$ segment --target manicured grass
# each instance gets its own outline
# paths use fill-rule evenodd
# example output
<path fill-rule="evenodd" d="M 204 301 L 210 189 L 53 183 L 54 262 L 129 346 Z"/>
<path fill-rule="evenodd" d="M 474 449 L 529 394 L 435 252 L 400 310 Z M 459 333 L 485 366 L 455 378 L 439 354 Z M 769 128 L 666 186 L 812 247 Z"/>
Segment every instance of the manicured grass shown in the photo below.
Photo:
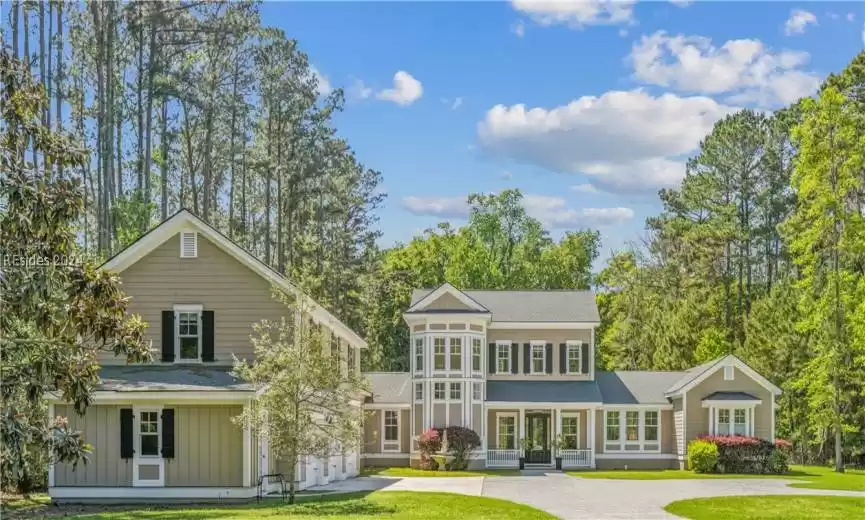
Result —
<path fill-rule="evenodd" d="M 842 474 L 836 473 L 830 468 L 819 466 L 794 466 L 788 474 L 780 475 L 724 474 L 699 474 L 691 471 L 677 470 L 629 470 L 589 471 L 567 472 L 575 477 L 588 478 L 630 480 L 668 480 L 691 479 L 733 479 L 776 478 L 798 481 L 790 486 L 800 488 L 865 491 L 865 471 L 857 470 L 848 470 Z"/>
<path fill-rule="evenodd" d="M 23 496 L 13 495 L 3 495 L 0 501 L 0 508 L 3 512 L 10 511 L 20 511 L 35 508 L 42 507 L 49 503 L 50 499 L 48 495 L 44 493 L 36 493 L 25 499 Z"/>
<path fill-rule="evenodd" d="M 394 520 L 424 520 L 446 518 L 489 520 L 500 519 L 551 519 L 556 517 L 530 507 L 502 500 L 445 493 L 375 492 L 370 494 L 360 493 L 338 496 L 306 499 L 292 506 L 272 501 L 259 504 L 219 507 L 202 507 L 182 509 L 149 510 L 144 509 L 101 513 L 93 515 L 73 517 L 79 520 L 130 520 L 142 518 L 165 520 L 202 520 L 206 519 L 241 520 L 264 518 L 273 519 L 303 518 L 307 520 L 323 519 L 332 520 L 364 519 L 378 517 Z"/>
<path fill-rule="evenodd" d="M 391 467 L 387 468 L 366 468 L 362 470 L 361 476 L 372 476 L 374 475 L 396 477 L 466 477 L 489 476 L 519 476 L 519 470 L 504 469 L 500 470 L 489 469 L 483 470 L 449 471 L 431 471 L 418 469 L 407 467 Z"/>
<path fill-rule="evenodd" d="M 834 520 L 862 518 L 865 511 L 865 498 L 833 496 L 738 496 L 684 500 L 674 502 L 664 507 L 667 512 L 693 520 L 725 520 L 729 519 L 746 520 Z"/>

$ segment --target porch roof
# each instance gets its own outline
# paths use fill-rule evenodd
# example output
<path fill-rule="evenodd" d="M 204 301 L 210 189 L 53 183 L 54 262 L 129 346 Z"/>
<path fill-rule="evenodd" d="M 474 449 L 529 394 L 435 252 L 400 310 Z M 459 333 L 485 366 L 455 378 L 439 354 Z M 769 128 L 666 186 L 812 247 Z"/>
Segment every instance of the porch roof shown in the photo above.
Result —
<path fill-rule="evenodd" d="M 668 403 L 664 393 L 671 385 L 682 378 L 684 372 L 634 371 L 617 371 L 613 372 L 597 371 L 596 377 L 605 405 L 654 404 L 664 404 Z"/>
<path fill-rule="evenodd" d="M 487 381 L 487 402 L 504 402 L 571 403 L 599 403 L 603 400 L 596 381 Z"/>
<path fill-rule="evenodd" d="M 760 399 L 748 393 L 744 392 L 717 391 L 701 399 L 704 401 L 760 401 Z"/>
<path fill-rule="evenodd" d="M 377 403 L 389 403 L 406 404 L 411 402 L 411 386 L 409 383 L 411 378 L 409 372 L 367 372 L 363 374 L 370 381 L 370 388 L 372 395 L 367 401 Z"/>
<path fill-rule="evenodd" d="M 134 365 L 112 366 L 108 365 L 101 368 L 98 374 L 100 381 L 96 390 L 113 392 L 199 392 L 228 391 L 249 392 L 253 391 L 253 386 L 240 380 L 230 374 L 232 368 L 226 366 L 218 367 L 199 365 Z"/>

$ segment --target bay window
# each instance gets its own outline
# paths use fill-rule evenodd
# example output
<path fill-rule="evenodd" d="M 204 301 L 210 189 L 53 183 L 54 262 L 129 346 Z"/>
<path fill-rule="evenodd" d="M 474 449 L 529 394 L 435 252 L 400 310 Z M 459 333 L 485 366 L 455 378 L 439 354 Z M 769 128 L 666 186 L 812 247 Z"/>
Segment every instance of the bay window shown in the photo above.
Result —
<path fill-rule="evenodd" d="M 462 344 L 461 338 L 453 337 L 448 340 L 450 340 L 450 361 L 449 370 L 461 370 Z"/>
<path fill-rule="evenodd" d="M 445 344 L 446 338 L 442 337 L 433 337 L 434 370 L 445 370 L 446 366 L 446 346 Z"/>
<path fill-rule="evenodd" d="M 482 343 L 480 338 L 472 338 L 472 372 L 482 372 Z"/>
<path fill-rule="evenodd" d="M 424 363 L 423 361 L 424 357 L 424 348 L 423 350 L 424 338 L 416 338 L 414 343 L 415 347 L 415 372 L 422 372 Z"/>

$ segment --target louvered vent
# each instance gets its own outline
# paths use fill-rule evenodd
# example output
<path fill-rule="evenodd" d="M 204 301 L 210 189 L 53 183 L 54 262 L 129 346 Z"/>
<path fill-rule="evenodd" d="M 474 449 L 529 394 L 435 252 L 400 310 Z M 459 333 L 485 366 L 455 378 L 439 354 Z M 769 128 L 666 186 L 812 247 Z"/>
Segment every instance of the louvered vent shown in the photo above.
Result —
<path fill-rule="evenodd" d="M 180 254 L 181 258 L 197 258 L 197 232 L 181 232 L 181 249 Z"/>

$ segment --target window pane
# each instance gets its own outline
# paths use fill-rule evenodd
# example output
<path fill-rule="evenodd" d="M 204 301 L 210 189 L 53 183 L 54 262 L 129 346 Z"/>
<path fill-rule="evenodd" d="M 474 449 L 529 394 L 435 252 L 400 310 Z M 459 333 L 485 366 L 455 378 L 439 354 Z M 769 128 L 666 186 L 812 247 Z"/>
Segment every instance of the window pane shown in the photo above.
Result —
<path fill-rule="evenodd" d="M 645 425 L 644 436 L 644 440 L 649 441 L 658 441 L 658 411 L 646 411 L 644 417 Z"/>
<path fill-rule="evenodd" d="M 434 339 L 434 370 L 445 370 L 445 338 L 439 337 Z"/>
<path fill-rule="evenodd" d="M 481 359 L 482 355 L 481 344 L 481 340 L 475 337 L 472 341 L 472 371 L 481 371 Z"/>
<path fill-rule="evenodd" d="M 184 337 L 180 339 L 180 350 L 179 355 L 180 359 L 198 359 L 198 337 Z"/>
<path fill-rule="evenodd" d="M 445 383 L 434 383 L 434 398 L 437 400 L 445 400 Z"/>
<path fill-rule="evenodd" d="M 417 383 L 415 386 L 415 400 L 422 400 L 423 398 L 423 383 Z"/>
<path fill-rule="evenodd" d="M 532 366 L 531 371 L 534 373 L 541 373 L 545 372 L 545 345 L 532 345 Z"/>
<path fill-rule="evenodd" d="M 568 345 L 568 373 L 581 373 L 580 358 L 580 347 L 576 345 Z"/>
<path fill-rule="evenodd" d="M 482 388 L 481 383 L 473 383 L 473 399 L 477 401 L 483 400 L 482 399 Z"/>
<path fill-rule="evenodd" d="M 506 373 L 510 371 L 510 350 L 508 345 L 497 345 L 497 372 L 502 373 Z"/>
<path fill-rule="evenodd" d="M 562 417 L 562 436 L 565 443 L 565 449 L 578 449 L 578 434 L 577 417 Z"/>
<path fill-rule="evenodd" d="M 144 433 L 141 437 L 141 449 L 142 455 L 159 455 L 159 436 L 150 434 L 144 435 Z"/>
<path fill-rule="evenodd" d="M 415 365 L 415 370 L 419 371 L 423 371 L 423 339 L 418 337 L 415 341 L 415 358 L 416 356 Z"/>
<path fill-rule="evenodd" d="M 626 414 L 626 441 L 639 441 L 639 412 L 632 411 L 628 411 Z"/>
<path fill-rule="evenodd" d="M 620 440 L 620 431 L 619 412 L 607 412 L 606 433 L 606 440 Z"/>
<path fill-rule="evenodd" d="M 461 383 L 451 383 L 450 386 L 450 398 L 453 399 L 461 399 Z"/>
<path fill-rule="evenodd" d="M 450 338 L 450 370 L 461 370 L 461 339 L 457 338 Z"/>

